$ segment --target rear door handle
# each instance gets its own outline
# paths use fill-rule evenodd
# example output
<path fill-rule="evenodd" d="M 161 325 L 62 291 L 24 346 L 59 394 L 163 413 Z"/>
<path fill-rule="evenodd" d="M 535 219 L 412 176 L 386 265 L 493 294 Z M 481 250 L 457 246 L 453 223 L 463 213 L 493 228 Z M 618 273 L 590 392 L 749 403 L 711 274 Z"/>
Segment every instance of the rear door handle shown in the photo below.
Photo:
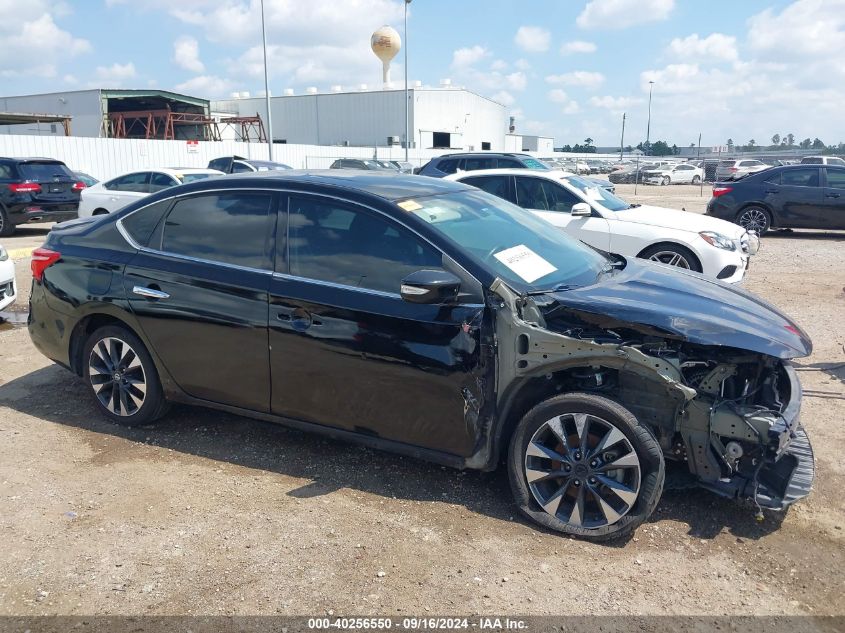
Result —
<path fill-rule="evenodd" d="M 770 194 L 775 194 L 779 193 L 779 190 L 775 189 L 769 189 L 765 191 L 765 193 Z"/>
<path fill-rule="evenodd" d="M 832 198 L 839 198 L 840 196 L 840 194 L 836 193 L 828 193 L 830 194 L 825 194 L 825 197 Z"/>
<path fill-rule="evenodd" d="M 133 286 L 133 293 L 146 298 L 159 300 L 171 298 L 169 294 L 160 290 L 139 286 Z"/>

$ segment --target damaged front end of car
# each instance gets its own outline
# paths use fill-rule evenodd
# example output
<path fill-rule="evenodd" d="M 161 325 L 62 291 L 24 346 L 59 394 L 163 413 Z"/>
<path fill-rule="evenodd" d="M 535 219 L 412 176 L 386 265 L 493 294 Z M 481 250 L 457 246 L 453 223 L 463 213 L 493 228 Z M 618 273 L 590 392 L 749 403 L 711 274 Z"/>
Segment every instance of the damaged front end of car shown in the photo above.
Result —
<path fill-rule="evenodd" d="M 788 358 L 809 354 L 811 344 L 804 333 L 771 306 L 740 290 L 698 284 L 696 294 L 686 293 L 683 279 L 660 269 L 637 264 L 611 283 L 606 302 L 593 290 L 518 294 L 498 279 L 490 289 L 495 296 L 497 341 L 514 341 L 498 348 L 499 409 L 512 419 L 520 417 L 535 401 L 569 392 L 595 393 L 620 403 L 653 433 L 667 461 L 685 463 L 694 483 L 723 496 L 753 500 L 762 519 L 761 507 L 780 511 L 809 494 L 814 476 L 813 451 L 800 421 L 802 387 Z M 744 337 L 747 350 L 738 345 Z"/>

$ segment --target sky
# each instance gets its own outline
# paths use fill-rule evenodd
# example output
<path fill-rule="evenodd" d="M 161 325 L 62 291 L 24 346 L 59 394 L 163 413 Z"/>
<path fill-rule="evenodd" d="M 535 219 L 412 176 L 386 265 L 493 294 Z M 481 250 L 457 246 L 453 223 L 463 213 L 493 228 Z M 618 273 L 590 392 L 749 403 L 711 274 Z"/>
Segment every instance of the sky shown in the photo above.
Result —
<path fill-rule="evenodd" d="M 773 135 L 820 138 L 828 145 L 845 141 L 845 0 L 414 0 L 408 7 L 409 79 L 436 86 L 444 78 L 504 104 L 516 120 L 517 132 L 554 136 L 557 145 L 581 143 L 589 136 L 599 146 L 619 145 L 622 117 L 626 112 L 626 145 L 646 140 L 649 88 L 653 88 L 650 138 L 688 147 L 702 135 L 702 146 L 725 144 L 730 137 L 738 146 L 754 139 L 758 145 L 769 145 Z M 160 88 L 207 98 L 227 97 L 234 91 L 263 91 L 260 0 L 0 0 L 0 96 L 91 88 Z M 366 82 L 372 89 L 381 85 L 381 63 L 369 49 L 371 32 L 387 23 L 403 33 L 404 0 L 265 0 L 271 94 L 281 94 L 286 87 L 301 92 L 311 85 L 325 92 L 335 85 L 352 88 Z M 402 52 L 391 70 L 394 83 L 403 82 Z"/>

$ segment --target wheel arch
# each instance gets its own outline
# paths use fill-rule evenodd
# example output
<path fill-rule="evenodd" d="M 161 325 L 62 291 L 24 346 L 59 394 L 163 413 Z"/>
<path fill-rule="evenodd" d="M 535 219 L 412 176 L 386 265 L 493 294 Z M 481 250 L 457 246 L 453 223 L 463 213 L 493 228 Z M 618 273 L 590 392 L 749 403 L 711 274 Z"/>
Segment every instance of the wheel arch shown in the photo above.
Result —
<path fill-rule="evenodd" d="M 96 312 L 85 316 L 76 323 L 69 338 L 68 358 L 71 369 L 78 375 L 82 375 L 84 366 L 82 355 L 85 342 L 91 334 L 102 327 L 113 325 L 123 327 L 140 339 L 144 340 L 137 330 L 125 321 L 111 314 Z"/>
<path fill-rule="evenodd" d="M 698 251 L 695 246 L 675 240 L 669 239 L 658 239 L 642 248 L 636 255 L 637 258 L 643 258 L 643 254 L 649 250 L 658 247 L 672 247 L 674 246 L 681 247 L 693 254 L 699 269 L 703 270 L 702 260 L 701 255 Z"/>

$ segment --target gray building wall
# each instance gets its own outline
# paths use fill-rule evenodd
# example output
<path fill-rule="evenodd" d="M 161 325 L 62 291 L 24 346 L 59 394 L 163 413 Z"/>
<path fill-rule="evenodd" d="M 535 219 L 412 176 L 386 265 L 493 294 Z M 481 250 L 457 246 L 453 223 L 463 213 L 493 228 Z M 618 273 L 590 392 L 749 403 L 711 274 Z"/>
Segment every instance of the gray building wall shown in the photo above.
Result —
<path fill-rule="evenodd" d="M 100 89 L 73 91 L 36 95 L 0 97 L 0 111 L 14 113 L 56 114 L 72 116 L 71 131 L 72 136 L 100 137 L 103 117 Z M 64 130 L 61 123 L 50 124 L 45 122 L 38 125 L 34 124 L 0 126 L 0 134 L 24 134 L 31 135 L 64 136 Z"/>

